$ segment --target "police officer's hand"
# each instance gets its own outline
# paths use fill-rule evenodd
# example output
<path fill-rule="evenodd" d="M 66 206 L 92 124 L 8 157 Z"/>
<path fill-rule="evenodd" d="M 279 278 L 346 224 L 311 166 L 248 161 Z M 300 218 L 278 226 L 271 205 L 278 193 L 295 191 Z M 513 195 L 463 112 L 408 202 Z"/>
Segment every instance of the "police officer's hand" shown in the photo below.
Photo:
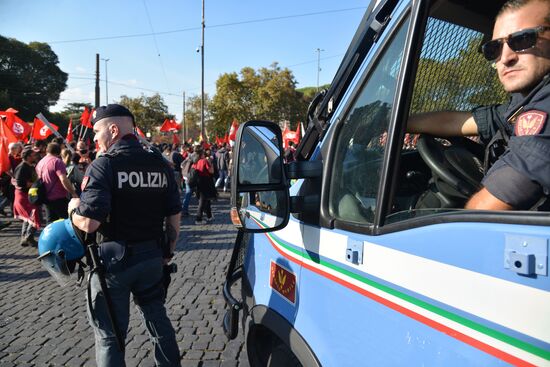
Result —
<path fill-rule="evenodd" d="M 70 216 L 71 211 L 75 208 L 77 208 L 80 204 L 80 199 L 78 198 L 72 198 L 69 203 L 68 206 L 68 212 Z"/>

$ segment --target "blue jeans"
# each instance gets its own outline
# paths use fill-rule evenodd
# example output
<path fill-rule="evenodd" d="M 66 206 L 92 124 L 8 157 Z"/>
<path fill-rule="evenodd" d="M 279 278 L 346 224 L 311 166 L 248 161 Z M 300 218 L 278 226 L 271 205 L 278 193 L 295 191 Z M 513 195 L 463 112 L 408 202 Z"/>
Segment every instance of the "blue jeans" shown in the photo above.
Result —
<path fill-rule="evenodd" d="M 190 186 L 188 185 L 187 180 L 183 180 L 185 181 L 185 191 L 183 200 L 182 205 L 182 212 L 184 213 L 188 213 L 189 211 L 189 205 L 192 194 L 192 191 Z"/>
<path fill-rule="evenodd" d="M 215 186 L 216 188 L 220 188 L 222 185 L 223 183 L 223 188 L 226 189 L 227 189 L 228 185 L 227 184 L 228 179 L 227 181 L 228 174 L 227 170 L 220 170 L 218 179 L 216 181 Z"/>
<path fill-rule="evenodd" d="M 160 249 L 156 248 L 142 252 L 145 256 L 145 260 L 133 264 L 118 272 L 106 274 L 106 281 L 119 329 L 124 339 L 126 338 L 129 321 L 129 314 L 130 294 L 143 293 L 148 293 L 160 282 L 163 275 L 163 262 Z M 180 366 L 180 355 L 175 336 L 175 332 L 167 316 L 163 300 L 163 291 L 156 295 L 153 291 L 153 296 L 136 306 L 144 321 L 154 348 L 154 357 L 157 366 Z M 88 317 L 95 334 L 96 362 L 98 367 L 109 366 L 117 367 L 125 366 L 124 358 L 125 352 L 119 350 L 115 334 L 112 329 L 108 315 L 105 300 L 101 291 L 97 274 L 93 274 L 91 281 L 91 303 L 94 311 L 89 308 L 90 302 L 88 302 Z"/>

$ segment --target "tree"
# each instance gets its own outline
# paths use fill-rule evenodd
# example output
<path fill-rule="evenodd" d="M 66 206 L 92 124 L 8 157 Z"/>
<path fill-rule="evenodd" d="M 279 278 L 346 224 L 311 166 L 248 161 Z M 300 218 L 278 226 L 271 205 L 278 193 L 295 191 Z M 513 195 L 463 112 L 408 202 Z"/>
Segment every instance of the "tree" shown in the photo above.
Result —
<path fill-rule="evenodd" d="M 187 130 L 187 137 L 195 140 L 199 138 L 200 133 L 201 111 L 201 96 L 199 95 L 187 97 L 186 103 L 185 122 Z M 217 132 L 212 122 L 210 111 L 211 100 L 205 92 L 205 131 L 211 136 Z"/>
<path fill-rule="evenodd" d="M 135 118 L 137 126 L 145 133 L 149 132 L 153 134 L 166 118 L 173 119 L 174 115 L 169 114 L 167 105 L 164 102 L 163 98 L 158 93 L 148 97 L 143 94 L 139 97 L 133 98 L 123 95 L 117 103 L 126 107 L 131 111 Z"/>
<path fill-rule="evenodd" d="M 317 95 L 318 91 L 321 91 L 325 89 L 327 90 L 330 88 L 331 84 L 326 84 L 320 86 L 318 90 L 317 87 L 306 87 L 297 89 L 297 91 L 303 94 L 305 99 L 310 101 Z"/>
<path fill-rule="evenodd" d="M 93 108 L 92 104 L 88 103 L 87 103 L 73 102 L 75 103 L 70 103 L 65 106 L 64 108 L 60 113 L 66 116 L 67 119 L 72 118 L 73 120 L 78 119 L 79 119 L 84 111 L 85 107 L 86 109 L 87 107 L 90 112 Z"/>
<path fill-rule="evenodd" d="M 37 42 L 26 44 L 11 38 L 0 37 L 0 109 L 5 109 L 12 106 L 19 111 L 19 116 L 25 120 L 30 121 L 39 112 L 47 112 L 50 105 L 56 104 L 61 92 L 65 90 L 68 75 L 58 67 L 59 60 L 48 44 Z"/>
<path fill-rule="evenodd" d="M 264 67 L 256 70 L 248 66 L 240 70 L 240 75 L 234 72 L 220 75 L 216 83 L 216 94 L 213 98 L 211 108 L 215 133 L 223 134 L 227 131 L 232 121 L 236 119 L 241 122 L 253 119 L 271 120 L 276 122 L 287 121 L 295 122 L 305 119 L 308 105 L 313 97 L 306 97 L 300 91 L 296 90 L 296 81 L 291 71 L 286 68 L 282 69 L 277 63 L 273 63 L 268 69 Z"/>

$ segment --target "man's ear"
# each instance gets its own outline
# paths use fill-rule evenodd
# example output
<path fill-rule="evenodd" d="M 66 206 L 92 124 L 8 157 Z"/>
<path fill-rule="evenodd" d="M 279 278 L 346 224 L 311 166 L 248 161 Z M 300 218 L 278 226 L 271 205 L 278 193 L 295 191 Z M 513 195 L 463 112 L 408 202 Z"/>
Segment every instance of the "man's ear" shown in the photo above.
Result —
<path fill-rule="evenodd" d="M 110 132 L 113 138 L 119 135 L 120 134 L 120 130 L 118 126 L 119 125 L 113 124 L 112 123 L 109 127 Z"/>

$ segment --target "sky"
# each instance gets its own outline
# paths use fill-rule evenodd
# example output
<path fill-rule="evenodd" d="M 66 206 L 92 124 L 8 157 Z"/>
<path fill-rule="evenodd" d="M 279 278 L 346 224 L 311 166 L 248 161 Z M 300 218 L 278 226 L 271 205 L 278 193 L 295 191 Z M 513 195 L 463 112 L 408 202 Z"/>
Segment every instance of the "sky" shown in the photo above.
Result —
<path fill-rule="evenodd" d="M 183 109 L 183 92 L 188 96 L 201 95 L 201 56 L 199 51 L 201 42 L 202 0 L 0 0 L 1 23 L 0 34 L 26 43 L 36 41 L 48 43 L 58 56 L 60 69 L 69 74 L 67 88 L 51 111 L 60 111 L 67 103 L 80 102 L 94 104 L 96 54 L 100 54 L 100 66 L 100 104 L 112 103 L 116 102 L 123 95 L 135 97 L 160 93 L 169 110 L 180 122 Z M 215 95 L 215 82 L 222 73 L 239 72 L 245 65 L 255 68 L 268 67 L 274 62 L 293 71 L 298 88 L 317 85 L 318 73 L 320 85 L 330 83 L 368 5 L 368 1 L 342 0 L 337 2 L 325 0 L 288 0 L 266 1 L 238 0 L 205 0 L 205 26 L 204 66 L 205 92 L 211 96 Z M 321 72 L 317 72 L 319 54 Z"/>

